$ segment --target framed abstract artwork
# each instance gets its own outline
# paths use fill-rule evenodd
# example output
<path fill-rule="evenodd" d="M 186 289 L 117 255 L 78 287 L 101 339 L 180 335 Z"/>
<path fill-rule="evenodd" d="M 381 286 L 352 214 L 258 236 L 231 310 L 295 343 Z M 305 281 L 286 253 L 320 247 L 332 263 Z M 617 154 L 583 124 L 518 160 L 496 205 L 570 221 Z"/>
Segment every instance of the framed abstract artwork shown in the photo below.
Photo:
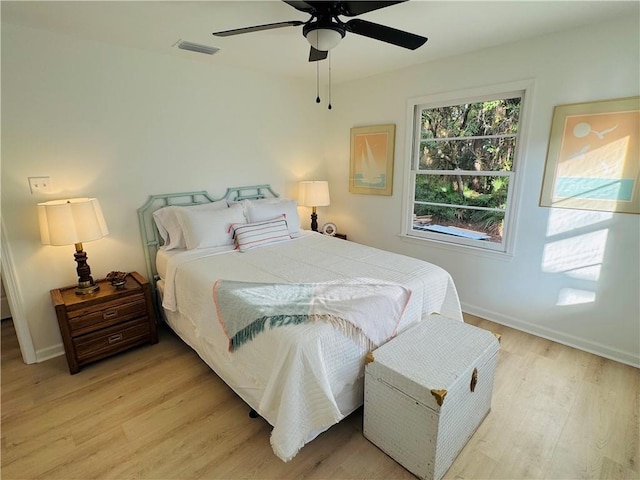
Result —
<path fill-rule="evenodd" d="M 358 127 L 351 128 L 350 170 L 349 187 L 349 192 L 354 193 L 392 196 L 395 137 L 395 124 L 382 125 Z"/>
<path fill-rule="evenodd" d="M 640 214 L 640 97 L 634 97 L 603 101 L 555 106 L 540 200 L 540 206 Z"/>

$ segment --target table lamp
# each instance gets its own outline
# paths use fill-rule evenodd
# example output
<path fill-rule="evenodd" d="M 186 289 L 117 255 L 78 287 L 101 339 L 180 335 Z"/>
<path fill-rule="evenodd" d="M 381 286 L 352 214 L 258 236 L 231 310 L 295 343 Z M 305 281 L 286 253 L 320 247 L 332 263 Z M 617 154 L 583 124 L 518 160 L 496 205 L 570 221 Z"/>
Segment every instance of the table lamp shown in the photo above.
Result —
<path fill-rule="evenodd" d="M 304 181 L 299 183 L 299 205 L 303 206 L 312 207 L 311 222 L 311 227 L 312 231 L 318 231 L 316 207 L 321 206 L 326 206 L 330 205 L 330 200 L 328 182 L 326 181 Z"/>
<path fill-rule="evenodd" d="M 74 244 L 75 248 L 74 258 L 77 263 L 78 285 L 75 292 L 78 296 L 94 292 L 99 289 L 99 285 L 95 283 L 92 277 L 90 268 L 86 261 L 87 256 L 83 249 L 82 242 L 97 240 L 107 235 L 108 231 L 98 200 L 94 198 L 76 198 L 71 199 L 51 201 L 37 204 L 41 238 L 42 244 L 49 245 L 62 246 Z"/>

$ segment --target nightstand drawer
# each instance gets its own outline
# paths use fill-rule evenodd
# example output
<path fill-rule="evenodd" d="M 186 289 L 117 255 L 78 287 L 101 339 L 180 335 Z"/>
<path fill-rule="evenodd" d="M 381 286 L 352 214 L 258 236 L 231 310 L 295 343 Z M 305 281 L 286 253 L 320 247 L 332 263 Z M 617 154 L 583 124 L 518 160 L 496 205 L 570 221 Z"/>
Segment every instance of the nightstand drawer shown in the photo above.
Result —
<path fill-rule="evenodd" d="M 149 321 L 147 317 L 129 322 L 77 337 L 73 341 L 79 362 L 92 361 L 103 356 L 108 355 L 127 348 L 138 343 L 143 343 L 149 340 L 150 330 Z"/>
<path fill-rule="evenodd" d="M 101 328 L 131 320 L 140 316 L 147 314 L 146 298 L 142 295 L 132 295 L 124 304 L 122 299 L 105 303 L 84 309 L 69 312 L 69 325 L 73 336 L 79 335 L 93 331 L 97 328 Z"/>
<path fill-rule="evenodd" d="M 83 295 L 76 295 L 76 285 L 52 290 L 51 295 L 64 345 L 66 359 L 71 375 L 79 372 L 81 366 L 145 343 L 156 344 L 158 340 L 153 304 L 149 282 L 137 272 L 129 272 L 124 285 L 115 286 L 105 279 L 98 280 L 99 289 L 91 293 Z"/>

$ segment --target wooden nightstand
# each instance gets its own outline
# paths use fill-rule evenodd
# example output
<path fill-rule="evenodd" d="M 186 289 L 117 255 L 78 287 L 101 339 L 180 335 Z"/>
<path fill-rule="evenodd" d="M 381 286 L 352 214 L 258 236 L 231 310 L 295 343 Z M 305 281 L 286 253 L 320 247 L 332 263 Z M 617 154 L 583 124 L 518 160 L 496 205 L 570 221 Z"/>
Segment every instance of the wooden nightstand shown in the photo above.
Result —
<path fill-rule="evenodd" d="M 84 295 L 76 295 L 74 286 L 51 290 L 51 294 L 62 336 L 69 369 L 71 374 L 77 373 L 81 366 L 112 355 L 144 343 L 156 344 L 158 340 L 150 287 L 148 281 L 136 272 L 132 272 L 127 275 L 124 287 L 117 289 L 104 279 L 97 281 L 100 287 L 99 291 Z"/>

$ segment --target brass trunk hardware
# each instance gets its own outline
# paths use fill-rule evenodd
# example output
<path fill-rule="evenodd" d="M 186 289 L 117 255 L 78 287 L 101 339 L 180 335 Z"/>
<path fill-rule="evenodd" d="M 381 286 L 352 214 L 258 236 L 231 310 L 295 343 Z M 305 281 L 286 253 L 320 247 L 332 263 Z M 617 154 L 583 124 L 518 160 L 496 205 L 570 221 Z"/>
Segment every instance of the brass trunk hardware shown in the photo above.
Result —
<path fill-rule="evenodd" d="M 370 363 L 374 361 L 374 356 L 372 352 L 368 352 L 365 357 L 365 365 Z"/>
<path fill-rule="evenodd" d="M 499 333 L 493 333 L 492 331 L 493 334 L 497 339 L 499 343 L 501 343 L 501 339 L 502 335 Z"/>
<path fill-rule="evenodd" d="M 434 397 L 436 401 L 439 406 L 442 406 L 444 399 L 447 394 L 447 390 L 443 389 L 433 389 L 432 388 L 431 393 Z"/>
<path fill-rule="evenodd" d="M 473 391 L 474 393 L 478 378 L 478 373 L 477 368 L 474 368 L 472 375 L 470 385 L 470 389 L 472 393 Z"/>

